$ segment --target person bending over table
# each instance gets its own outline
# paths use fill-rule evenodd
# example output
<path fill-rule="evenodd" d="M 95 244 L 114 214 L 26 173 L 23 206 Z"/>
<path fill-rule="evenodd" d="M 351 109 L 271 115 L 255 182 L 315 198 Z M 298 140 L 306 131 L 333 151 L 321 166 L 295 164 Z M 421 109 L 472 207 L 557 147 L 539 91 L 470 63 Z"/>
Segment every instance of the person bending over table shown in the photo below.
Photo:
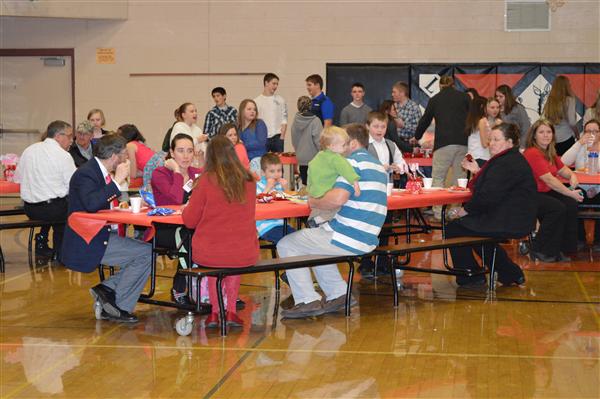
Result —
<path fill-rule="evenodd" d="M 203 267 L 231 268 L 253 266 L 259 258 L 259 249 L 255 223 L 256 200 L 255 195 L 256 185 L 254 177 L 240 162 L 232 144 L 227 137 L 218 135 L 211 140 L 207 148 L 205 171 L 198 180 L 182 216 L 185 226 L 195 230 L 192 240 L 193 262 Z M 226 296 L 226 317 L 228 326 L 241 326 L 244 322 L 236 315 L 236 304 L 241 276 L 230 276 L 223 279 L 223 285 Z M 210 302 L 213 310 L 204 323 L 211 328 L 219 326 L 219 308 L 216 287 L 216 278 L 209 277 L 208 281 Z"/>
<path fill-rule="evenodd" d="M 576 175 L 562 162 L 555 149 L 555 130 L 553 124 L 545 119 L 541 119 L 534 123 L 528 133 L 526 146 L 527 148 L 523 154 L 531 166 L 537 185 L 536 199 L 538 207 L 538 217 L 540 224 L 537 234 L 532 243 L 530 254 L 532 258 L 536 258 L 544 262 L 571 261 L 564 253 L 575 252 L 577 248 L 577 204 L 583 200 L 582 190 L 576 189 L 578 182 Z M 569 181 L 570 188 L 565 186 L 557 177 L 560 176 Z"/>
<path fill-rule="evenodd" d="M 174 136 L 164 165 L 155 169 L 152 174 L 151 184 L 154 197 L 157 206 L 172 205 L 181 205 L 187 203 L 192 189 L 193 182 L 201 173 L 201 169 L 191 166 L 194 158 L 194 145 L 192 137 L 183 133 Z M 183 232 L 181 226 L 163 224 L 156 232 L 156 246 L 177 249 L 179 241 L 184 243 L 184 251 L 188 251 L 187 241 L 182 236 Z M 181 305 L 192 305 L 186 291 L 187 286 L 185 277 L 179 274 L 175 274 L 171 294 L 173 301 Z M 184 259 L 179 258 L 178 268 L 188 268 Z"/>
<path fill-rule="evenodd" d="M 99 265 L 120 266 L 117 273 L 90 289 L 91 296 L 102 305 L 102 318 L 112 321 L 134 323 L 138 321 L 137 317 L 132 313 L 149 276 L 151 269 L 151 245 L 131 238 L 121 237 L 108 226 L 103 227 L 88 243 L 66 224 L 62 249 L 62 263 L 68 268 L 76 271 L 88 273 L 94 271 Z M 94 148 L 94 158 L 83 165 L 74 173 L 70 182 L 68 215 L 80 211 L 93 213 L 105 209 L 109 209 L 121 194 L 120 185 L 124 183 L 129 174 L 130 165 L 127 159 L 126 140 L 118 135 L 105 135 L 100 138 Z M 114 171 L 114 179 L 109 175 Z"/>
<path fill-rule="evenodd" d="M 282 238 L 276 247 L 281 258 L 300 255 L 360 255 L 371 252 L 378 244 L 378 236 L 387 214 L 387 197 L 386 192 L 387 176 L 380 162 L 365 149 L 369 143 L 369 137 L 365 125 L 351 124 L 346 127 L 350 140 L 347 153 L 348 159 L 358 175 L 361 193 L 359 198 L 355 196 L 354 187 L 340 176 L 333 188 L 320 198 L 309 198 L 310 208 L 335 209 L 341 207 L 332 220 L 315 228 L 302 229 Z M 304 318 L 338 311 L 344 308 L 347 285 L 335 264 L 311 268 L 326 297 L 323 304 L 320 296 L 314 289 L 310 268 L 287 270 L 287 275 L 295 303 L 294 307 L 282 311 L 282 318 Z"/>
<path fill-rule="evenodd" d="M 460 218 L 448 224 L 446 228 L 446 239 L 465 236 L 479 236 L 505 238 L 520 238 L 530 233 L 535 226 L 536 210 L 535 204 L 531 199 L 536 195 L 536 184 L 531 169 L 519 150 L 519 129 L 515 124 L 502 123 L 492 127 L 490 135 L 489 151 L 491 158 L 480 168 L 476 160 L 463 159 L 462 166 L 474 175 L 468 185 L 474 195 L 463 207 L 453 212 Z M 504 285 L 523 284 L 525 280 L 522 270 L 509 257 L 502 247 L 496 244 L 484 245 L 485 258 L 488 263 L 492 258 L 493 248 L 497 249 L 495 264 L 499 282 Z M 474 249 L 481 257 L 481 245 L 469 247 L 450 248 L 450 252 L 452 257 L 454 268 L 475 270 L 479 268 L 473 253 Z M 457 275 L 456 281 L 459 286 L 486 284 L 484 275 L 470 277 Z"/>

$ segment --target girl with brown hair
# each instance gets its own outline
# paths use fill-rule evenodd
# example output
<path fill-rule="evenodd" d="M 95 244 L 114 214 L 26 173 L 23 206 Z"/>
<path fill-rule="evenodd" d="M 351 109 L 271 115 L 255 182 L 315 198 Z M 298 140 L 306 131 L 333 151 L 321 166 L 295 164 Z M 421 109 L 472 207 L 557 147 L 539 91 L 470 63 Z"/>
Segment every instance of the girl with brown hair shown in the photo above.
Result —
<path fill-rule="evenodd" d="M 569 79 L 564 76 L 558 76 L 554 81 L 543 111 L 543 116 L 547 119 L 554 125 L 555 131 L 556 151 L 559 156 L 563 154 L 575 143 L 575 137 L 579 136 L 576 126 L 577 121 L 576 108 L 575 110 L 576 103 Z"/>
<path fill-rule="evenodd" d="M 185 226 L 195 230 L 192 241 L 194 263 L 206 267 L 247 267 L 255 264 L 259 256 L 259 249 L 255 221 L 255 197 L 256 185 L 253 175 L 241 165 L 231 142 L 227 137 L 219 135 L 213 138 L 207 147 L 205 171 L 198 180 L 182 216 Z M 236 313 L 236 303 L 240 282 L 240 276 L 233 276 L 222 279 L 227 301 L 226 312 L 227 325 L 240 327 L 243 323 Z M 219 307 L 217 299 L 216 278 L 208 278 L 209 298 L 212 305 L 212 312 L 205 321 L 206 327 L 216 327 L 219 323 Z"/>

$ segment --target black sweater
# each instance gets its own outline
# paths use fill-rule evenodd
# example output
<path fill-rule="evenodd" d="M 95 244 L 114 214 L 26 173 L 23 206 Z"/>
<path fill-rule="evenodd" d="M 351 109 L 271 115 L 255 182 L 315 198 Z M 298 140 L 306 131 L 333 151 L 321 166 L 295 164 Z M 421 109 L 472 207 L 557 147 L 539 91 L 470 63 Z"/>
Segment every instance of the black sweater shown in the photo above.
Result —
<path fill-rule="evenodd" d="M 417 126 L 415 136 L 418 140 L 422 137 L 427 128 L 431 123 L 433 118 L 435 118 L 435 131 L 434 150 L 449 145 L 467 145 L 467 140 L 468 136 L 465 131 L 466 125 L 466 120 L 470 104 L 470 97 L 465 93 L 459 91 L 451 87 L 446 87 L 429 100 L 427 107 Z"/>

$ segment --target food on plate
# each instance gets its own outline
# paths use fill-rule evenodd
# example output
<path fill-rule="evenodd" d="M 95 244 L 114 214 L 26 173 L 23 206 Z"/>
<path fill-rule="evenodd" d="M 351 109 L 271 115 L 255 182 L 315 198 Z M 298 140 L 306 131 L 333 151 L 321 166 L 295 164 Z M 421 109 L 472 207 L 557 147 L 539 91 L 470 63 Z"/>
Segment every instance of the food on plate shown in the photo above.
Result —
<path fill-rule="evenodd" d="M 465 191 L 463 192 L 471 191 L 467 188 L 465 188 L 457 186 L 452 186 L 448 189 L 451 191 Z"/>
<path fill-rule="evenodd" d="M 123 201 L 119 203 L 118 207 L 121 209 L 129 209 L 129 205 L 128 202 L 124 201 Z"/>
<path fill-rule="evenodd" d="M 256 198 L 258 203 L 268 203 L 272 201 L 273 201 L 273 196 L 269 193 L 259 193 L 261 194 L 257 194 Z"/>

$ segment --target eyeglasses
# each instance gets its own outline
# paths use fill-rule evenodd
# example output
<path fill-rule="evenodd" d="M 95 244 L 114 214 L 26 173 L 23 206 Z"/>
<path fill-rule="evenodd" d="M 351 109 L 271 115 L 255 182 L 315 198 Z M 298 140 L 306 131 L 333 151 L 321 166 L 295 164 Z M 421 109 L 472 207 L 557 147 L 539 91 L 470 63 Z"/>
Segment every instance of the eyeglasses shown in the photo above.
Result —
<path fill-rule="evenodd" d="M 594 129 L 595 130 L 587 129 L 583 131 L 585 132 L 584 133 L 596 134 L 600 133 L 600 130 Z"/>

